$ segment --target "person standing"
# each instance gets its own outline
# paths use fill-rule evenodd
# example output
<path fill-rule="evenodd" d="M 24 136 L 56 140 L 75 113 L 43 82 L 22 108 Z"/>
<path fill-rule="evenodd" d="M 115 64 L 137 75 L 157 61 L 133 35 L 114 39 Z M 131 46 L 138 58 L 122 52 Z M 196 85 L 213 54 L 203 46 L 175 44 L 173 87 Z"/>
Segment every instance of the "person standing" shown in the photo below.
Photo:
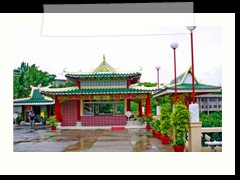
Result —
<path fill-rule="evenodd" d="M 41 110 L 40 116 L 42 124 L 43 126 L 44 124 L 44 120 L 45 122 L 44 116 L 45 118 L 45 114 L 44 110 Z"/>
<path fill-rule="evenodd" d="M 28 117 L 30 122 L 31 129 L 32 128 L 34 128 L 34 124 L 35 122 L 36 116 L 33 110 L 29 113 Z"/>

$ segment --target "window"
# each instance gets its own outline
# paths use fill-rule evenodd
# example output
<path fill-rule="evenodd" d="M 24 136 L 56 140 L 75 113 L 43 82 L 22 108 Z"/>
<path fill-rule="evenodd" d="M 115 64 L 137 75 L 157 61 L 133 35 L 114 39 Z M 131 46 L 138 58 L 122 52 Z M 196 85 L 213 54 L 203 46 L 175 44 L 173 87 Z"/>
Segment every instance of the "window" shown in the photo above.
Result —
<path fill-rule="evenodd" d="M 124 103 L 122 102 L 118 103 L 115 103 L 114 106 L 114 113 L 115 115 L 124 114 Z"/>
<path fill-rule="evenodd" d="M 93 104 L 87 103 L 84 104 L 83 113 L 85 115 L 94 115 L 93 110 Z"/>
<path fill-rule="evenodd" d="M 219 105 L 218 108 L 221 108 L 221 105 Z"/>
<path fill-rule="evenodd" d="M 85 100 L 83 104 L 83 114 L 84 116 L 91 115 L 96 115 L 94 116 L 101 115 L 124 115 L 124 101 L 113 101 L 109 100 L 100 101 L 102 100 L 95 101 L 91 101 Z"/>

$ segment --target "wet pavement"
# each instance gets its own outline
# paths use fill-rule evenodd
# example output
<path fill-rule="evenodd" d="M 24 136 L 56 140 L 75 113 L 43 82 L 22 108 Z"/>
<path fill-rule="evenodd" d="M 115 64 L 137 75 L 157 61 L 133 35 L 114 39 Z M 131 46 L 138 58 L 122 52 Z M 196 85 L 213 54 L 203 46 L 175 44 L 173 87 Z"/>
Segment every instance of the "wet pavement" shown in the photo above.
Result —
<path fill-rule="evenodd" d="M 14 127 L 14 152 L 173 152 L 173 149 L 171 145 L 163 145 L 159 139 L 152 137 L 152 133 L 144 128 L 131 128 L 123 130 L 111 130 L 110 128 L 104 129 L 98 129 L 96 126 L 96 129 L 58 129 L 54 131 L 50 130 L 49 125 L 36 125 L 34 129 L 30 129 L 29 125 L 22 125 L 20 126 Z"/>

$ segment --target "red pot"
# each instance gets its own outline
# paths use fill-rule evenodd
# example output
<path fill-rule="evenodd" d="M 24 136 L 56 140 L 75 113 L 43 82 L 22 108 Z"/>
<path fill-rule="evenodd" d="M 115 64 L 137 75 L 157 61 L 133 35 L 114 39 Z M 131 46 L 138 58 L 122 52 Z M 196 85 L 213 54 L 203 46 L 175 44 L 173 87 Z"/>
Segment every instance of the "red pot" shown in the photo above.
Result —
<path fill-rule="evenodd" d="M 175 145 L 173 146 L 174 152 L 184 152 L 185 146 L 186 145 Z"/>
<path fill-rule="evenodd" d="M 159 139 L 163 139 L 161 138 L 163 137 L 160 131 L 159 133 Z"/>
<path fill-rule="evenodd" d="M 21 122 L 16 122 L 17 125 L 20 126 Z"/>
<path fill-rule="evenodd" d="M 161 138 L 162 144 L 169 144 L 170 136 L 162 136 Z"/>
<path fill-rule="evenodd" d="M 56 130 L 56 126 L 50 126 L 51 130 Z"/>
<path fill-rule="evenodd" d="M 156 135 L 156 130 L 153 129 L 152 132 L 153 135 Z"/>
<path fill-rule="evenodd" d="M 149 130 L 151 129 L 151 126 L 150 125 L 146 125 L 146 129 Z"/>

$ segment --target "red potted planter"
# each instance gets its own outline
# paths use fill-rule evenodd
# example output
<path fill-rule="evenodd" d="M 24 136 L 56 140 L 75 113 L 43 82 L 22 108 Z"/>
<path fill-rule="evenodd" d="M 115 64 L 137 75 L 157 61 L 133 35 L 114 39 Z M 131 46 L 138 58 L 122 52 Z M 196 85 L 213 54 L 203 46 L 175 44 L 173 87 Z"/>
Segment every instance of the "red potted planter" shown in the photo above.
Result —
<path fill-rule="evenodd" d="M 170 136 L 162 136 L 161 138 L 162 144 L 169 144 Z"/>
<path fill-rule="evenodd" d="M 173 146 L 174 152 L 184 152 L 185 146 L 186 145 L 175 145 Z"/>
<path fill-rule="evenodd" d="M 156 130 L 153 129 L 152 132 L 153 135 L 156 135 Z"/>
<path fill-rule="evenodd" d="M 159 139 L 163 139 L 161 138 L 163 137 L 160 131 L 159 133 Z"/>
<path fill-rule="evenodd" d="M 51 130 L 56 130 L 56 126 L 50 126 Z"/>
<path fill-rule="evenodd" d="M 146 129 L 149 130 L 151 129 L 151 126 L 150 125 L 146 125 Z"/>

